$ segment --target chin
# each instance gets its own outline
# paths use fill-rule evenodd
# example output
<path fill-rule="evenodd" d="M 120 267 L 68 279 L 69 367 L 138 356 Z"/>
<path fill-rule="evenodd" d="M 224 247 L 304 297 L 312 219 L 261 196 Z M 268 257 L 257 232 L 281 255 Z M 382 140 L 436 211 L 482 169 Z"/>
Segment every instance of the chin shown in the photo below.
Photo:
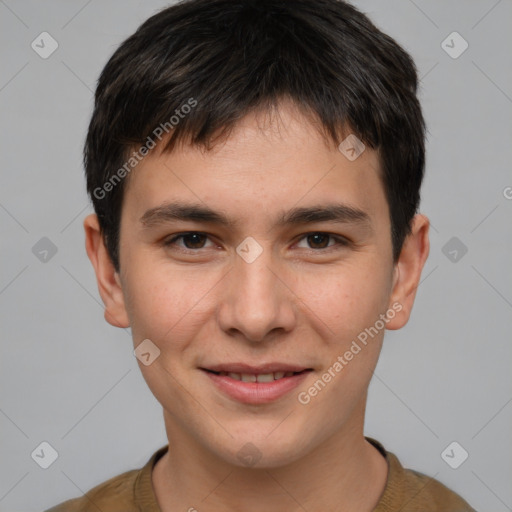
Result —
<path fill-rule="evenodd" d="M 272 439 L 272 434 L 270 436 L 266 433 L 258 436 L 238 436 L 234 442 L 230 443 L 229 452 L 224 454 L 226 462 L 241 468 L 260 469 L 266 469 L 282 467 L 290 464 L 305 455 L 306 451 L 303 444 L 303 439 L 299 436 L 295 437 L 290 435 Z M 238 447 L 234 452 L 232 449 L 233 445 Z"/>

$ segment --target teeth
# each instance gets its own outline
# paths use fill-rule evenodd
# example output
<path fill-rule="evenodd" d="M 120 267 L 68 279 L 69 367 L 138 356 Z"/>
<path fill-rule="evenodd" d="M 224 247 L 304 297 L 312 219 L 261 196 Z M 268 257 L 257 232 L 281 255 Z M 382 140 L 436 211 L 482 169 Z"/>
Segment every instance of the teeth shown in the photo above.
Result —
<path fill-rule="evenodd" d="M 278 372 L 263 374 L 245 374 L 226 372 L 219 372 L 219 375 L 223 376 L 227 376 L 235 380 L 246 382 L 257 382 L 266 383 L 281 379 L 284 377 L 290 377 L 294 375 L 294 372 Z"/>

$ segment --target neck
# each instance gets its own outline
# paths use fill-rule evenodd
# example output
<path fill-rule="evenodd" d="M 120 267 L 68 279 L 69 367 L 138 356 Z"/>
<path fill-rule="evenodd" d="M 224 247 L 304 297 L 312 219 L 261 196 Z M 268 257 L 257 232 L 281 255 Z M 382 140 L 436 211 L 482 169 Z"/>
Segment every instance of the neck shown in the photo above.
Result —
<path fill-rule="evenodd" d="M 164 413 L 169 443 L 169 451 L 157 462 L 152 475 L 156 497 L 162 512 L 174 512 L 178 510 L 207 510 L 217 512 L 276 510 L 284 512 L 302 512 L 306 510 L 323 510 L 353 512 L 373 511 L 385 487 L 388 469 L 386 461 L 379 451 L 364 439 L 362 422 L 358 421 L 325 440 L 312 451 L 303 457 L 284 466 L 269 468 L 245 468 L 230 464 L 207 451 L 178 426 Z"/>

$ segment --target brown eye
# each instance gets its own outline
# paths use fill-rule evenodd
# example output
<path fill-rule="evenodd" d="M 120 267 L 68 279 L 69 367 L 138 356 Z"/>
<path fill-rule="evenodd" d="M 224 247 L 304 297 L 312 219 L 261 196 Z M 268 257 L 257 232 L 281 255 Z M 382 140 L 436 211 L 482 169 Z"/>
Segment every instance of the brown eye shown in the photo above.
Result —
<path fill-rule="evenodd" d="M 342 236 L 321 232 L 312 232 L 314 233 L 304 234 L 296 246 L 301 249 L 305 249 L 314 250 L 318 252 L 322 250 L 331 250 L 342 249 L 350 244 L 349 240 Z"/>
<path fill-rule="evenodd" d="M 198 249 L 208 248 L 208 235 L 198 232 L 190 232 L 176 235 L 170 239 L 166 240 L 163 244 L 167 247 L 175 247 L 179 249 L 187 249 L 191 250 Z"/>
<path fill-rule="evenodd" d="M 182 235 L 183 244 L 184 244 L 186 248 L 191 249 L 196 249 L 203 248 L 205 243 L 207 239 L 206 235 L 198 233 L 189 233 L 191 234 Z"/>
<path fill-rule="evenodd" d="M 329 235 L 321 233 L 315 233 L 317 234 L 308 235 L 307 237 L 307 241 L 309 246 L 314 249 L 322 248 L 326 248 L 329 244 L 329 239 L 331 238 Z"/>

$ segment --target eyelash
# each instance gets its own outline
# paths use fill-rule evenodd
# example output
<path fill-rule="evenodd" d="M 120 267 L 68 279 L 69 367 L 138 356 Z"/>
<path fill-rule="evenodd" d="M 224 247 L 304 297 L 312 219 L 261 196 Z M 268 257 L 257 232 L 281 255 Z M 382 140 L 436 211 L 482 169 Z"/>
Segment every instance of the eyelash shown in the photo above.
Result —
<path fill-rule="evenodd" d="M 321 248 L 308 248 L 308 250 L 315 253 L 329 251 L 349 246 L 350 242 L 349 240 L 341 236 L 319 231 L 313 231 L 315 232 L 304 233 L 299 239 L 297 243 L 311 236 L 318 235 L 326 236 L 335 241 L 337 243 Z M 183 241 L 186 236 L 191 235 L 198 235 L 203 236 L 209 239 L 209 235 L 205 233 L 197 231 L 192 231 L 188 232 L 185 232 L 174 235 L 171 239 L 167 239 L 162 242 L 165 247 L 177 246 L 179 251 L 190 253 L 196 253 L 205 248 L 203 247 L 195 249 L 191 249 L 186 247 L 178 247 L 175 243 L 179 240 Z"/>

